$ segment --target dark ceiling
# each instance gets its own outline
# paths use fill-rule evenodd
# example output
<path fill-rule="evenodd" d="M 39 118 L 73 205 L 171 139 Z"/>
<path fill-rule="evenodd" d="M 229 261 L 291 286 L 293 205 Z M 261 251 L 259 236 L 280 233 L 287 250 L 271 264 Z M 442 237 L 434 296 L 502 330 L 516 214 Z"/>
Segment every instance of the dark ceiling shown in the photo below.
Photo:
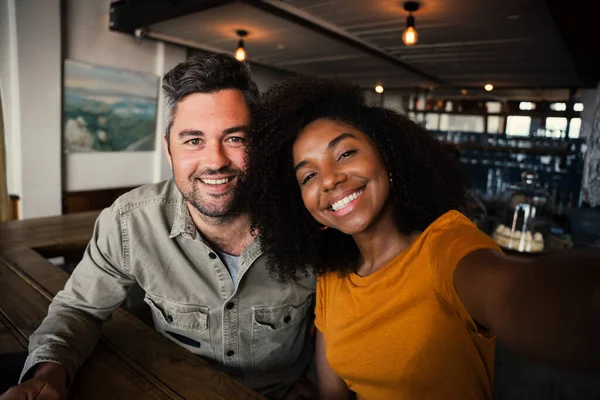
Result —
<path fill-rule="evenodd" d="M 423 0 L 415 16 L 419 40 L 415 46 L 405 46 L 401 40 L 407 14 L 400 0 L 320 0 L 258 1 L 165 0 L 161 2 L 149 2 L 142 0 L 120 0 L 111 5 L 111 29 L 129 33 L 141 28 L 145 36 L 210 51 L 234 52 L 237 42 L 236 29 L 249 30 L 246 44 L 249 60 L 268 66 L 296 73 L 344 77 L 367 88 L 381 82 L 386 88 L 441 87 L 479 89 L 488 82 L 499 88 L 565 88 L 594 87 L 600 80 L 600 46 L 592 32 L 600 17 L 600 0 L 573 0 L 567 9 L 565 0 Z"/>

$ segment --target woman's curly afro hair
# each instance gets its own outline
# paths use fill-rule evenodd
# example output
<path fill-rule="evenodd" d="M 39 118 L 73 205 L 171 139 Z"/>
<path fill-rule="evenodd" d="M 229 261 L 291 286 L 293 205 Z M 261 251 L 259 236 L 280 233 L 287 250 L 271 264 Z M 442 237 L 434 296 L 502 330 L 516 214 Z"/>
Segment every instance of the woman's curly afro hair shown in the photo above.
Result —
<path fill-rule="evenodd" d="M 404 116 L 392 110 L 368 105 L 360 89 L 342 81 L 303 76 L 291 78 L 272 87 L 262 96 L 261 103 L 253 116 L 254 127 L 250 135 L 248 154 L 248 173 L 244 183 L 253 230 L 259 237 L 263 250 L 269 256 L 268 267 L 271 274 L 281 281 L 294 280 L 306 275 L 311 269 L 318 274 L 335 271 L 345 274 L 355 270 L 361 256 L 353 238 L 334 229 L 321 230 L 304 206 L 293 168 L 292 147 L 299 132 L 314 120 L 327 119 L 348 124 L 369 136 L 378 146 L 393 183 L 390 190 L 390 198 L 399 230 L 405 234 L 421 231 L 447 211 L 461 207 L 465 203 L 466 185 L 457 163 L 430 133 Z"/>

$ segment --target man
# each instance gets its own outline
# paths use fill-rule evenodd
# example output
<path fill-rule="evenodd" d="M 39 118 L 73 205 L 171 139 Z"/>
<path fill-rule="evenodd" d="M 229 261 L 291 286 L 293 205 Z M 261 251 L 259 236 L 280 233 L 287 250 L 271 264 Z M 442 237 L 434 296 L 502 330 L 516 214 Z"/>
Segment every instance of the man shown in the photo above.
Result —
<path fill-rule="evenodd" d="M 21 376 L 22 384 L 6 393 L 7 398 L 32 398 L 44 387 L 64 396 L 76 370 L 91 353 L 100 335 L 101 324 L 126 298 L 128 290 L 136 281 L 145 291 L 145 301 L 151 309 L 156 329 L 181 346 L 201 356 L 260 393 L 273 398 L 283 397 L 293 383 L 302 377 L 312 358 L 312 344 L 305 334 L 312 322 L 315 281 L 313 276 L 280 284 L 270 276 L 266 266 L 266 259 L 250 232 L 250 220 L 243 207 L 243 197 L 252 194 L 237 191 L 246 166 L 246 146 L 252 108 L 258 104 L 258 92 L 247 67 L 229 55 L 215 54 L 188 60 L 166 74 L 163 81 L 163 89 L 167 102 L 167 126 L 163 141 L 174 179 L 136 189 L 122 196 L 99 216 L 90 242 L 83 258 L 64 288 L 53 300 L 47 317 L 31 337 L 30 351 Z"/>

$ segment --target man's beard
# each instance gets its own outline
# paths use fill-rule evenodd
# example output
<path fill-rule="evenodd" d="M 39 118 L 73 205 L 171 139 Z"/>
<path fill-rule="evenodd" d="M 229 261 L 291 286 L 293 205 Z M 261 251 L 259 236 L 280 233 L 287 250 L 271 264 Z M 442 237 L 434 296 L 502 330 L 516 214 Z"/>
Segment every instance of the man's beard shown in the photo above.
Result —
<path fill-rule="evenodd" d="M 192 205 L 200 214 L 211 219 L 230 220 L 235 218 L 246 211 L 246 202 L 243 201 L 240 188 L 243 186 L 241 183 L 245 174 L 238 170 L 226 169 L 215 171 L 205 171 L 201 174 L 196 174 L 191 177 L 192 181 L 187 180 L 185 187 L 176 181 L 178 187 L 186 201 Z M 207 193 L 202 190 L 202 184 L 196 176 L 206 176 L 222 174 L 236 175 L 235 184 L 228 192 L 220 194 L 215 194 Z"/>

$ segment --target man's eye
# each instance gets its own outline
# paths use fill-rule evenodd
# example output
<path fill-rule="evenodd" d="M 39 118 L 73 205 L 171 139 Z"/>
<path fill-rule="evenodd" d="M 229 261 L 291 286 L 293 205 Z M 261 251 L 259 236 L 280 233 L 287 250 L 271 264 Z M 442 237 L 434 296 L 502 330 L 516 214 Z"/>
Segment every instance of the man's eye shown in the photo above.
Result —
<path fill-rule="evenodd" d="M 242 137 L 238 137 L 234 136 L 233 137 L 229 137 L 227 140 L 234 143 L 245 143 L 246 141 L 246 139 Z"/>
<path fill-rule="evenodd" d="M 200 139 L 196 138 L 192 139 L 191 139 L 186 142 L 187 143 L 195 146 L 199 144 L 200 144 Z"/>
<path fill-rule="evenodd" d="M 303 178 L 302 182 L 301 183 L 301 184 L 305 184 L 306 183 L 316 175 L 315 173 L 311 173 L 309 174 Z"/>

